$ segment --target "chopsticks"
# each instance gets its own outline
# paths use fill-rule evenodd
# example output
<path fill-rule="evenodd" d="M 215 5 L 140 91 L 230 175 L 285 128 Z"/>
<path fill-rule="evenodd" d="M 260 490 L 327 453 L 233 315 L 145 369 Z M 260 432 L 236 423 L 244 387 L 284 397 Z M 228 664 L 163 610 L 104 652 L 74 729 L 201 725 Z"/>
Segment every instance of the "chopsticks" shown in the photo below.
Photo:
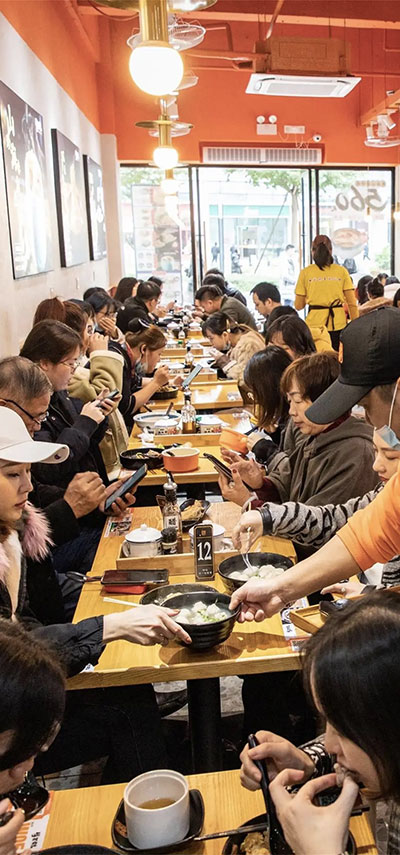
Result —
<path fill-rule="evenodd" d="M 269 848 L 273 851 L 278 851 L 274 845 L 271 846 L 271 841 L 277 843 L 278 839 L 281 846 L 279 851 L 285 852 L 283 847 L 285 842 L 283 831 L 277 816 L 275 806 L 272 800 L 269 789 L 269 781 L 265 763 L 259 760 L 253 760 L 261 774 L 261 779 L 260 784 L 265 804 L 267 814 L 269 818 L 268 829 Z M 260 744 L 255 734 L 248 735 L 248 744 L 250 748 L 254 748 Z M 287 849 L 288 852 L 292 850 Z"/>
<path fill-rule="evenodd" d="M 131 607 L 137 607 L 141 604 L 132 601 L 132 602 L 109 597 L 104 597 L 104 602 L 107 602 L 117 604 L 125 605 Z"/>
<path fill-rule="evenodd" d="M 253 824 L 239 827 L 237 828 L 224 831 L 207 834 L 195 837 L 194 840 L 197 842 L 208 840 L 221 838 L 228 837 L 242 833 L 260 832 L 266 830 L 268 825 L 267 820 L 263 823 Z"/>

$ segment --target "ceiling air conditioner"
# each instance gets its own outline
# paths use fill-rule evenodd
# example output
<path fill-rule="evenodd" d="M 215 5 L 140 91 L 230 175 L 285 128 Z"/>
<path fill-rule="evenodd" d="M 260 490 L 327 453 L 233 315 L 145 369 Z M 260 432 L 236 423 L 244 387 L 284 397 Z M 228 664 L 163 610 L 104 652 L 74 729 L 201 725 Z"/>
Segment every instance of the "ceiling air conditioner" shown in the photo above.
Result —
<path fill-rule="evenodd" d="M 300 75 L 287 75 L 252 73 L 246 90 L 246 94 L 253 94 L 273 96 L 333 98 L 345 97 L 359 82 L 362 78 L 354 77 L 324 77 Z"/>

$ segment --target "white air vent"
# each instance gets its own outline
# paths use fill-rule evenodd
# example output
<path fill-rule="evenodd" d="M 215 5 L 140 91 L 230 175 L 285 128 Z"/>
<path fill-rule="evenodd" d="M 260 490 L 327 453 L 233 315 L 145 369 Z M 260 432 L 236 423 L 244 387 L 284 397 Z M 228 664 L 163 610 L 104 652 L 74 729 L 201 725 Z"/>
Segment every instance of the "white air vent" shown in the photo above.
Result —
<path fill-rule="evenodd" d="M 204 146 L 202 149 L 202 162 L 211 164 L 232 165 L 317 165 L 322 163 L 322 150 L 318 148 L 287 147 L 251 148 L 229 147 L 210 147 Z"/>
<path fill-rule="evenodd" d="M 357 84 L 362 79 L 355 77 L 329 77 L 284 75 L 253 73 L 250 78 L 246 91 L 247 94 L 258 94 L 272 96 L 307 97 L 332 98 L 345 97 Z"/>

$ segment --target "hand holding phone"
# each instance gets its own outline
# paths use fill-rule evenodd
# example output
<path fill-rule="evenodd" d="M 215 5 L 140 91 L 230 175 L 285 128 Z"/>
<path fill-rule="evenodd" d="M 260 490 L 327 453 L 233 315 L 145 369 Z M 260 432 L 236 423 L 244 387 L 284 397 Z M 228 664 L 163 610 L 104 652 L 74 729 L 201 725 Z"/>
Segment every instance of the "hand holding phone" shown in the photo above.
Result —
<path fill-rule="evenodd" d="M 101 399 L 100 399 L 96 402 L 96 406 L 101 408 L 104 402 L 107 401 L 111 401 L 113 400 L 120 395 L 120 391 L 116 388 L 115 389 L 110 392 L 109 392 Z"/>
<path fill-rule="evenodd" d="M 147 472 L 147 465 L 143 464 L 140 468 L 135 471 L 130 477 L 121 484 L 118 487 L 106 500 L 104 506 L 104 511 L 107 512 L 112 508 L 112 504 L 119 499 L 124 499 L 126 495 L 132 491 L 145 476 Z"/>

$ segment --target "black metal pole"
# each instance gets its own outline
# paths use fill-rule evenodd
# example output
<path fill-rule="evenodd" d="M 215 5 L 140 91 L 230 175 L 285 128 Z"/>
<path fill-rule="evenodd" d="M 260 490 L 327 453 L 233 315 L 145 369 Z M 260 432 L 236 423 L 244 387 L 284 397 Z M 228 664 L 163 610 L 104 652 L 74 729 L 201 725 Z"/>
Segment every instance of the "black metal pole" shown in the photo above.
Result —
<path fill-rule="evenodd" d="M 220 689 L 219 678 L 206 678 L 208 679 L 187 680 L 189 719 L 189 726 L 191 745 L 192 765 L 194 773 L 221 771 L 222 767 L 221 709 L 220 702 Z"/>

